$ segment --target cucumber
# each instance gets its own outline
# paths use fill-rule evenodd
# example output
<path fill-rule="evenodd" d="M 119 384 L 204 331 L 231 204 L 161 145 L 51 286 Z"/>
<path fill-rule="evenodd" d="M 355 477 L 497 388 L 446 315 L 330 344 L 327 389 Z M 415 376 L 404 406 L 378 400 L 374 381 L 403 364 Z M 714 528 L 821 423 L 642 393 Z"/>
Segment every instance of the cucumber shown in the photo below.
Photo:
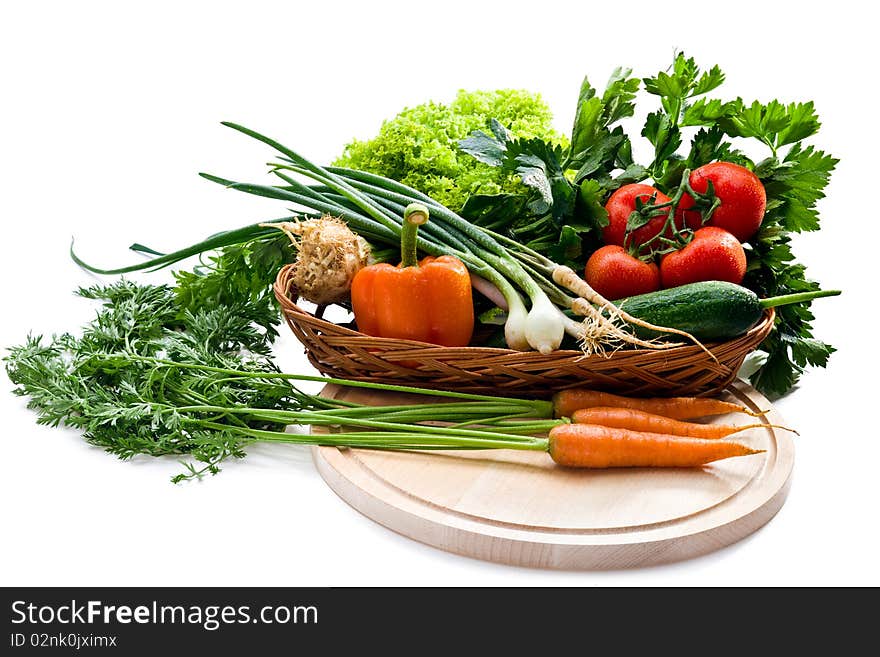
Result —
<path fill-rule="evenodd" d="M 809 301 L 816 298 L 841 294 L 839 290 L 818 290 L 761 299 L 752 291 L 742 286 L 722 281 L 708 281 L 689 284 L 614 301 L 616 305 L 634 317 L 655 325 L 685 331 L 701 341 L 714 341 L 731 339 L 743 334 L 758 323 L 765 309 L 788 304 Z M 634 326 L 639 336 L 654 337 L 658 333 Z"/>

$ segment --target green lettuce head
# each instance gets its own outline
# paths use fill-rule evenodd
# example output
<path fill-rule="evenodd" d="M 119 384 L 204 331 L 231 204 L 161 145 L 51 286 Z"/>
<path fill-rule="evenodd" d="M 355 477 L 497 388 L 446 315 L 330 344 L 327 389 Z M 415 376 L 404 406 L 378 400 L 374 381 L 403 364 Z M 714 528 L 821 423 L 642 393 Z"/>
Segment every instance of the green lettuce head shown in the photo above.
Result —
<path fill-rule="evenodd" d="M 342 156 L 335 161 L 335 165 L 367 171 L 402 182 L 430 196 L 456 212 L 460 210 L 469 195 L 522 191 L 522 185 L 516 177 L 481 163 L 458 149 L 457 141 L 468 137 L 473 130 L 485 130 L 489 119 L 495 118 L 519 138 L 536 137 L 562 143 L 564 138 L 553 130 L 551 111 L 538 94 L 520 90 L 507 89 L 492 91 L 460 91 L 449 105 L 431 102 L 405 109 L 392 119 L 384 121 L 377 137 L 364 141 L 356 140 L 347 145 Z"/>

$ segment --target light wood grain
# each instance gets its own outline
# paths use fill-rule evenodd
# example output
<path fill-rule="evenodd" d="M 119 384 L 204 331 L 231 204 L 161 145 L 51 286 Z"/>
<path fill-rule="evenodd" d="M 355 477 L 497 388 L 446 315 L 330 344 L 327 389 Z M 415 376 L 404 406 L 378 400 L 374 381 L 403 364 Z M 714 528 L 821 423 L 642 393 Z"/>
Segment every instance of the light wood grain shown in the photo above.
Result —
<path fill-rule="evenodd" d="M 794 446 L 789 432 L 766 426 L 736 434 L 736 439 L 766 451 L 758 455 L 723 460 L 698 469 L 633 468 L 606 470 L 579 470 L 557 467 L 545 453 L 504 450 L 453 452 L 397 452 L 319 447 L 312 451 L 321 476 L 339 496 L 364 515 L 405 536 L 454 553 L 511 565 L 561 569 L 614 569 L 670 562 L 704 554 L 738 541 L 767 523 L 785 503 L 794 462 Z M 784 421 L 765 398 L 744 383 L 736 382 L 724 394 L 753 410 L 770 410 L 763 422 L 784 426 Z M 367 403 L 401 403 L 411 399 L 400 395 L 328 386 L 324 394 Z M 746 424 L 756 421 L 744 414 L 715 418 L 716 422 Z"/>

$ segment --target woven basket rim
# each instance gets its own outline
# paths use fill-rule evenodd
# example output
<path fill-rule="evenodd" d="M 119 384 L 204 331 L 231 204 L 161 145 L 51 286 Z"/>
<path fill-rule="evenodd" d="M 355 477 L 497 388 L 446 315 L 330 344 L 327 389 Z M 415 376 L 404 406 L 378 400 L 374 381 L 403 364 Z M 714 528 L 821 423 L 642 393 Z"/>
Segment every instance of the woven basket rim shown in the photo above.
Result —
<path fill-rule="evenodd" d="M 519 357 L 532 357 L 544 361 L 556 359 L 582 359 L 595 357 L 585 355 L 582 351 L 570 349 L 558 349 L 546 355 L 536 351 L 522 351 L 506 348 L 472 345 L 460 347 L 450 347 L 414 340 L 371 336 L 330 321 L 306 310 L 297 304 L 298 298 L 289 275 L 294 265 L 292 263 L 283 266 L 276 277 L 273 290 L 287 318 L 293 313 L 305 316 L 329 333 L 369 341 L 377 346 L 396 346 L 396 350 L 403 348 L 433 351 L 464 350 L 472 354 L 486 353 L 488 355 L 515 355 Z M 741 341 L 750 341 L 757 334 L 767 332 L 775 320 L 775 308 L 765 309 L 760 321 L 744 333 L 724 341 L 707 341 L 702 343 L 709 351 Z M 690 343 L 666 349 L 629 348 L 613 351 L 609 354 L 597 356 L 601 358 L 613 358 L 615 354 L 624 353 L 630 356 L 638 354 L 663 354 L 668 357 L 675 355 L 683 350 L 690 351 L 696 349 L 704 353 L 696 344 Z"/>

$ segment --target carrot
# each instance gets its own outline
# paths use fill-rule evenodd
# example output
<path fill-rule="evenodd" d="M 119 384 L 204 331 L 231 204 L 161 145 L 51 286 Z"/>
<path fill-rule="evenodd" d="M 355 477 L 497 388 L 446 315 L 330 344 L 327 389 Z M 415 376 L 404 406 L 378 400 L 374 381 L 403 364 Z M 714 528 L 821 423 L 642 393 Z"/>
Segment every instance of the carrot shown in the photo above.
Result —
<path fill-rule="evenodd" d="M 577 410 L 599 406 L 625 408 L 647 412 L 673 419 L 688 419 L 737 412 L 755 416 L 762 416 L 764 412 L 754 412 L 741 405 L 707 397 L 634 398 L 582 388 L 574 388 L 558 391 L 553 398 L 555 417 L 570 417 Z"/>
<path fill-rule="evenodd" d="M 638 467 L 694 467 L 725 458 L 749 455 L 764 452 L 733 441 L 685 437 L 584 424 L 566 424 L 557 426 L 550 430 L 548 452 L 558 465 L 587 468 Z"/>
<path fill-rule="evenodd" d="M 571 418 L 575 423 L 595 425 L 697 438 L 718 439 L 746 429 L 770 427 L 785 429 L 797 433 L 785 427 L 763 423 L 739 425 L 705 424 L 683 421 L 634 409 L 610 407 L 591 407 L 574 411 Z"/>

